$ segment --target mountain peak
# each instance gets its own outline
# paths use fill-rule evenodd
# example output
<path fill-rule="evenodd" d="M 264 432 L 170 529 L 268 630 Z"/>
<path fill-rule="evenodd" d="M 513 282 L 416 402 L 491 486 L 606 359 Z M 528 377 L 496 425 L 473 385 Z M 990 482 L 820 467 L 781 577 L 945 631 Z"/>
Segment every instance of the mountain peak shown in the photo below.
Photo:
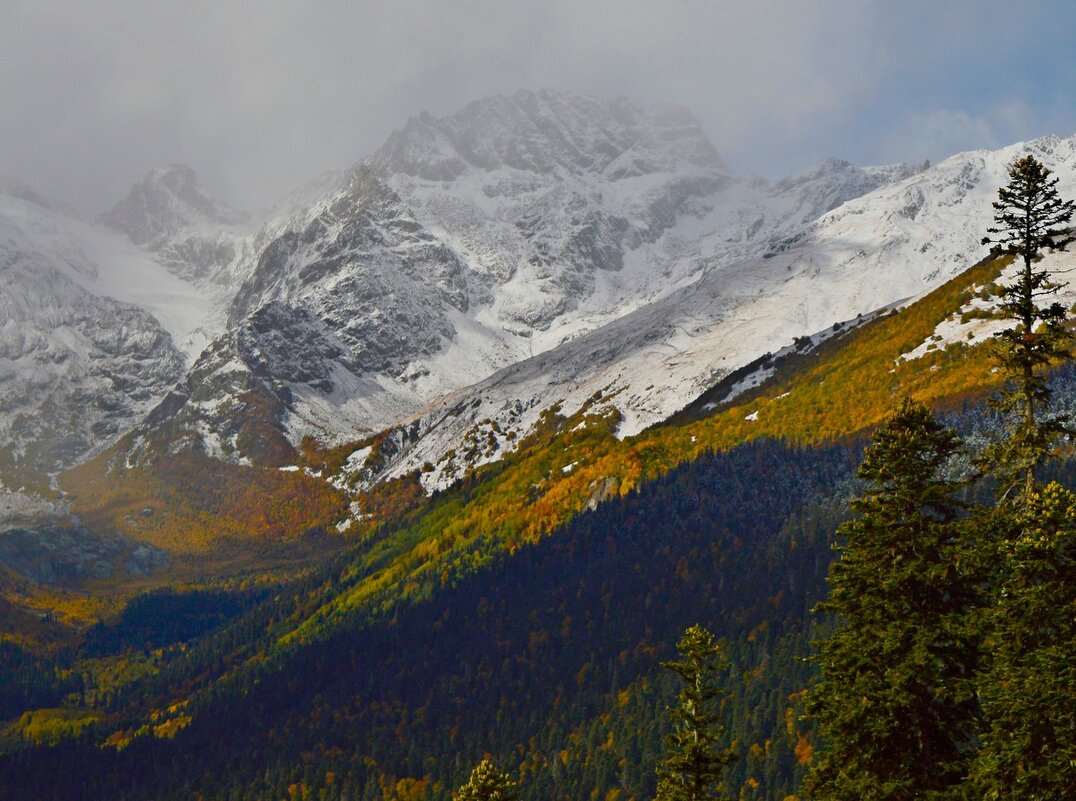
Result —
<path fill-rule="evenodd" d="M 519 90 L 511 95 L 496 95 L 472 102 L 448 117 L 436 118 L 424 112 L 393 133 L 369 163 L 382 174 L 402 174 L 433 181 L 450 181 L 469 169 L 492 170 L 507 168 L 542 174 L 566 173 L 600 173 L 627 155 L 639 169 L 668 171 L 678 163 L 719 170 L 725 165 L 691 113 L 678 105 L 644 108 L 623 99 L 604 101 L 559 90 Z"/>
<path fill-rule="evenodd" d="M 16 176 L 0 171 L 0 195 L 4 195 L 33 204 L 45 209 L 60 211 L 69 214 L 74 214 L 68 208 L 54 201 L 43 196 L 34 188 Z"/>
<path fill-rule="evenodd" d="M 100 222 L 127 235 L 135 244 L 152 246 L 154 242 L 188 228 L 207 225 L 226 226 L 241 224 L 247 220 L 247 215 L 231 209 L 213 198 L 202 189 L 192 168 L 183 164 L 172 164 L 152 169 L 139 183 L 135 184 L 125 198 L 100 217 Z"/>
<path fill-rule="evenodd" d="M 150 170 L 143 180 L 143 184 L 162 186 L 181 196 L 201 196 L 202 192 L 199 186 L 196 172 L 188 165 L 180 163 L 175 163 L 167 165 L 159 166 Z"/>

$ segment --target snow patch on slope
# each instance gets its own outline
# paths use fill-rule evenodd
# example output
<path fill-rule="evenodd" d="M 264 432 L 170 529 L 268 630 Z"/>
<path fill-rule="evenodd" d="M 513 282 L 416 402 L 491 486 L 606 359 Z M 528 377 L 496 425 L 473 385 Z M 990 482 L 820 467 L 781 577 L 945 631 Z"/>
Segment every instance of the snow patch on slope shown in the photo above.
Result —
<path fill-rule="evenodd" d="M 950 345 L 957 344 L 975 345 L 992 339 L 994 335 L 1013 326 L 1013 321 L 1008 319 L 998 319 L 996 315 L 996 297 L 989 293 L 988 288 L 973 286 L 969 288 L 970 298 L 959 310 L 937 325 L 932 334 L 915 348 L 898 357 L 903 360 L 920 359 L 932 350 L 943 350 Z M 1042 309 L 1057 301 L 1070 310 L 1076 307 L 1076 285 L 1071 278 L 1076 271 L 1076 253 L 1069 251 L 1056 252 L 1050 250 L 1035 267 L 1036 271 L 1044 268 L 1050 275 L 1052 280 L 1061 286 L 1056 294 L 1044 295 L 1036 300 Z M 1016 262 L 1002 270 L 999 282 L 1005 284 L 1014 284 L 1023 268 L 1022 263 Z"/>
<path fill-rule="evenodd" d="M 38 206 L 0 195 L 0 221 L 5 239 L 11 249 L 27 256 L 31 254 L 59 270 L 88 293 L 148 309 L 190 360 L 194 358 L 208 339 L 219 333 L 219 320 L 213 326 L 212 313 L 221 299 L 171 273 L 142 249 L 103 229 L 64 215 L 45 212 Z"/>

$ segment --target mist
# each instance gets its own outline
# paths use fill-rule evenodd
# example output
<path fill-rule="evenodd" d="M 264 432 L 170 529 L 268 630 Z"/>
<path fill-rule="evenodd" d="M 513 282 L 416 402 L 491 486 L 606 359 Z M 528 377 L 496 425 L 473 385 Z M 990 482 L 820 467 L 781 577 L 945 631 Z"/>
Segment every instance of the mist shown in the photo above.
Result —
<path fill-rule="evenodd" d="M 549 0 L 543 4 L 462 0 L 456 2 L 186 3 L 170 7 L 114 0 L 85 4 L 4 0 L 0 18 L 0 170 L 92 217 L 110 206 L 153 166 L 175 162 L 190 163 L 211 192 L 236 207 L 256 212 L 324 170 L 344 168 L 374 151 L 392 131 L 423 110 L 441 116 L 486 95 L 547 87 L 600 97 L 681 103 L 693 111 L 732 169 L 778 179 L 833 155 L 861 164 L 942 159 L 951 153 L 1049 134 L 1076 133 L 1076 109 L 1071 101 L 1076 57 L 1066 37 L 1076 19 L 1076 10 L 1046 3 L 1021 5 L 1019 18 L 1008 3 L 930 3 L 794 2 L 645 2 L 641 0 Z"/>

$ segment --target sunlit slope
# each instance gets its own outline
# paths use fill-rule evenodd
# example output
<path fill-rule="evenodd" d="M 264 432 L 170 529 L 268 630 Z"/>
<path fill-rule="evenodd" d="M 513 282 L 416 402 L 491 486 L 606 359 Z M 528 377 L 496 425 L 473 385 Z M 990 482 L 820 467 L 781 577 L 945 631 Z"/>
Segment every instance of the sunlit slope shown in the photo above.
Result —
<path fill-rule="evenodd" d="M 1001 264 L 988 259 L 915 302 L 827 341 L 807 353 L 793 353 L 780 360 L 772 377 L 704 418 L 663 425 L 622 441 L 613 436 L 618 422 L 615 412 L 592 412 L 603 406 L 601 396 L 568 418 L 551 412 L 515 452 L 468 475 L 457 488 L 426 500 L 412 479 L 395 482 L 358 498 L 369 519 L 347 536 L 364 542 L 352 577 L 354 589 L 333 602 L 324 615 L 371 603 L 392 605 L 400 596 L 425 595 L 471 571 L 492 553 L 537 540 L 579 512 L 613 494 L 625 494 L 641 482 L 711 449 L 722 449 L 760 437 L 775 437 L 806 444 L 834 441 L 876 425 L 904 392 L 930 404 L 981 393 L 997 383 L 988 348 L 980 344 L 944 343 L 911 360 L 899 358 L 931 340 L 936 328 L 997 277 Z M 108 462 L 109 454 L 66 475 L 64 485 L 73 495 L 73 509 L 92 527 L 114 527 L 125 535 L 176 552 L 207 552 L 218 537 L 239 537 L 256 549 L 258 542 L 294 536 L 310 528 L 329 526 L 344 513 L 349 498 L 326 480 L 340 461 L 339 454 L 306 450 L 293 458 L 310 470 L 242 467 L 188 454 L 161 461 L 156 470 L 130 469 Z"/>
<path fill-rule="evenodd" d="M 904 393 L 935 406 L 982 394 L 998 383 L 988 346 L 957 343 L 932 349 L 913 361 L 899 358 L 932 337 L 938 325 L 959 311 L 974 291 L 995 280 L 1003 264 L 988 259 L 909 306 L 877 318 L 843 336 L 829 340 L 812 353 L 788 356 L 769 380 L 704 419 L 656 428 L 625 440 L 615 438 L 616 415 L 591 415 L 586 408 L 567 418 L 547 414 L 542 426 L 504 461 L 476 470 L 462 485 L 412 510 L 409 523 L 364 546 L 345 580 L 346 589 L 285 639 L 305 638 L 350 613 L 388 611 L 402 598 L 423 598 L 485 564 L 497 551 L 513 551 L 550 533 L 584 509 L 614 495 L 625 495 L 644 482 L 704 453 L 764 437 L 778 438 L 801 444 L 817 444 L 841 440 L 880 423 Z"/>
<path fill-rule="evenodd" d="M 116 529 L 131 540 L 144 542 L 174 554 L 195 554 L 213 551 L 222 541 L 241 540 L 256 549 L 259 544 L 295 538 L 312 529 L 328 526 L 341 514 L 346 505 L 341 493 L 329 484 L 304 473 L 229 464 L 196 454 L 181 454 L 159 461 L 152 470 L 108 470 L 107 454 L 66 474 L 63 486 L 72 493 L 71 508 L 90 530 Z"/>

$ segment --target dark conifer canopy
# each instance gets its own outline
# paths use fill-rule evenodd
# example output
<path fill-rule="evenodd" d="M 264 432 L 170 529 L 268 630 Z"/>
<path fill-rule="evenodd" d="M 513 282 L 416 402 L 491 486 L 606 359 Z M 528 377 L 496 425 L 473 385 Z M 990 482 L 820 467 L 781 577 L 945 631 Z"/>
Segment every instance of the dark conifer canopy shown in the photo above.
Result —
<path fill-rule="evenodd" d="M 830 568 L 828 599 L 816 609 L 837 616 L 836 628 L 815 657 L 821 675 L 808 694 L 807 711 L 817 721 L 822 747 L 810 769 L 807 785 L 812 797 L 848 801 L 894 801 L 938 796 L 955 788 L 966 773 L 966 749 L 975 709 L 969 681 L 974 654 L 961 630 L 962 616 L 970 604 L 970 594 L 957 572 L 955 555 L 961 531 L 957 518 L 960 506 L 953 496 L 957 485 L 943 477 L 943 466 L 959 447 L 957 436 L 938 422 L 926 407 L 906 398 L 896 413 L 876 433 L 857 474 L 867 485 L 852 505 L 859 517 L 838 529 L 840 557 Z"/>

